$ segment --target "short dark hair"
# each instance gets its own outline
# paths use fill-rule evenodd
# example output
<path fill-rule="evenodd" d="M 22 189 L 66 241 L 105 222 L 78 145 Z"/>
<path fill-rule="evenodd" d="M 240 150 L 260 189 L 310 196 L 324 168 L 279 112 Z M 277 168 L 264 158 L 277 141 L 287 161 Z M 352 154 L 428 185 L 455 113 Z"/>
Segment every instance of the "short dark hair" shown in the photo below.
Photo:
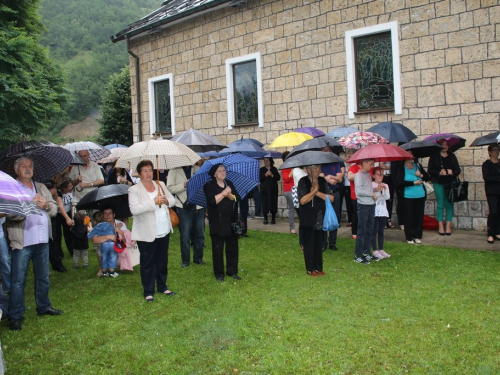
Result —
<path fill-rule="evenodd" d="M 74 215 L 74 220 L 75 224 L 80 225 L 84 224 L 85 214 L 82 212 L 76 212 Z"/>
<path fill-rule="evenodd" d="M 153 170 L 154 168 L 153 163 L 149 160 L 143 160 L 139 162 L 136 168 L 137 173 L 139 173 L 140 175 L 142 167 L 146 166 L 150 166 Z"/>
<path fill-rule="evenodd" d="M 492 152 L 493 148 L 493 147 L 500 148 L 500 145 L 498 144 L 490 144 L 488 147 L 488 152 Z"/>

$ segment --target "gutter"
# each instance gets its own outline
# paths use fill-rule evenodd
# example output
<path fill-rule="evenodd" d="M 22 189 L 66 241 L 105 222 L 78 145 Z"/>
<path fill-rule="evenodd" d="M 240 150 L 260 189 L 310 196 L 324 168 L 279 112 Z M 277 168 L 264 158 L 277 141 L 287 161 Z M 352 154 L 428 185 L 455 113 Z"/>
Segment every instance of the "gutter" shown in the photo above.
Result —
<path fill-rule="evenodd" d="M 139 62 L 139 57 L 135 53 L 131 51 L 130 46 L 130 42 L 128 34 L 126 37 L 127 47 L 127 52 L 135 59 L 136 87 L 136 96 L 137 94 L 136 101 L 137 112 L 138 128 L 138 142 L 142 142 L 142 124 L 140 106 L 141 102 L 140 87 Z"/>

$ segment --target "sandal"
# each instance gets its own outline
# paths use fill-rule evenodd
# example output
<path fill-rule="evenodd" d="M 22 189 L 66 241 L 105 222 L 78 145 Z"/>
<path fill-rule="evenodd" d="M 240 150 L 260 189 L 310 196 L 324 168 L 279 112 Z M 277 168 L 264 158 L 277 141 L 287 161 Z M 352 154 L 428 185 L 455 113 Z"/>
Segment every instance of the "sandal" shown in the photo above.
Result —
<path fill-rule="evenodd" d="M 392 222 L 390 218 L 388 221 L 387 219 L 387 226 L 385 226 L 392 229 L 395 228 L 394 224 Z"/>
<path fill-rule="evenodd" d="M 488 236 L 487 241 L 489 244 L 493 244 L 495 241 L 495 240 L 493 236 Z M 491 241 L 490 239 L 491 237 Z"/>
<path fill-rule="evenodd" d="M 293 234 L 297 234 L 296 230 L 294 229 L 290 229 L 290 233 Z"/>
<path fill-rule="evenodd" d="M 146 296 L 145 299 L 146 302 L 154 302 L 154 297 L 152 296 Z"/>
<path fill-rule="evenodd" d="M 162 293 L 167 296 L 172 296 L 176 295 L 176 293 L 172 291 L 168 290 L 167 290 Z"/>

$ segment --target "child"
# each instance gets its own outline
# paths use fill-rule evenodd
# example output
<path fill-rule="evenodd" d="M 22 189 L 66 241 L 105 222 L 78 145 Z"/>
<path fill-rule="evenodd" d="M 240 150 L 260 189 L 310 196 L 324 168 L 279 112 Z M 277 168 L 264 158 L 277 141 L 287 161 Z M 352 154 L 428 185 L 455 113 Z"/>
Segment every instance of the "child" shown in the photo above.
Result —
<path fill-rule="evenodd" d="M 384 230 L 389 214 L 386 203 L 386 201 L 390 199 L 390 194 L 388 185 L 382 183 L 383 177 L 383 170 L 380 166 L 373 169 L 373 180 L 372 185 L 378 200 L 375 202 L 375 208 L 374 227 L 372 237 L 372 241 L 373 255 L 381 259 L 390 257 L 390 255 L 383 250 L 384 240 Z M 376 190 L 380 185 L 383 190 Z M 377 246 L 377 233 L 378 235 L 378 249 Z"/>
<path fill-rule="evenodd" d="M 88 248 L 89 250 L 87 234 L 88 234 L 90 228 L 84 223 L 85 219 L 85 214 L 81 212 L 77 212 L 74 216 L 74 225 L 70 229 L 72 235 L 73 247 L 73 268 L 76 269 L 79 267 L 79 259 L 82 258 L 82 264 L 83 268 L 88 268 Z"/>
<path fill-rule="evenodd" d="M 371 259 L 378 262 L 379 258 L 371 254 L 370 250 L 374 223 L 375 203 L 378 198 L 375 194 L 372 184 L 372 179 L 369 171 L 373 168 L 374 163 L 374 159 L 363 159 L 359 164 L 360 168 L 354 178 L 356 198 L 357 198 L 357 213 L 358 221 L 357 236 L 356 240 L 354 261 L 361 264 L 369 264 Z M 378 186 L 377 191 L 383 190 Z"/>
<path fill-rule="evenodd" d="M 103 278 L 104 277 L 110 277 L 115 278 L 119 276 L 119 273 L 115 272 L 116 265 L 117 261 L 117 254 L 114 250 L 114 242 L 111 238 L 103 242 L 100 246 L 101 259 L 102 263 L 101 268 Z M 95 222 L 95 226 L 88 235 L 88 238 L 91 239 L 96 236 L 111 236 L 115 239 L 115 231 L 113 226 L 109 223 L 104 220 L 104 216 L 102 212 L 97 212 L 94 216 Z M 110 269 L 108 274 L 107 269 Z"/>

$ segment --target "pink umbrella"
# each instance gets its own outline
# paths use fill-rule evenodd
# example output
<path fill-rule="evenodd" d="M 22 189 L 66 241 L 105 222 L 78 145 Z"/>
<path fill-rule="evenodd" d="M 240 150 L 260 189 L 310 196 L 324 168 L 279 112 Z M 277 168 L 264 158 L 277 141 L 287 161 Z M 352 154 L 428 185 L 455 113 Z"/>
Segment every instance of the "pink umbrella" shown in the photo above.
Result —
<path fill-rule="evenodd" d="M 367 159 L 374 159 L 378 162 L 393 161 L 398 161 L 410 159 L 413 159 L 413 155 L 412 155 L 398 146 L 387 144 L 373 144 L 362 148 L 352 155 L 352 157 L 346 162 L 351 163 L 358 163 L 362 160 Z"/>
<path fill-rule="evenodd" d="M 374 144 L 385 143 L 389 143 L 385 138 L 375 133 L 358 131 L 358 132 L 351 133 L 339 139 L 338 141 L 343 147 L 355 149 Z"/>

